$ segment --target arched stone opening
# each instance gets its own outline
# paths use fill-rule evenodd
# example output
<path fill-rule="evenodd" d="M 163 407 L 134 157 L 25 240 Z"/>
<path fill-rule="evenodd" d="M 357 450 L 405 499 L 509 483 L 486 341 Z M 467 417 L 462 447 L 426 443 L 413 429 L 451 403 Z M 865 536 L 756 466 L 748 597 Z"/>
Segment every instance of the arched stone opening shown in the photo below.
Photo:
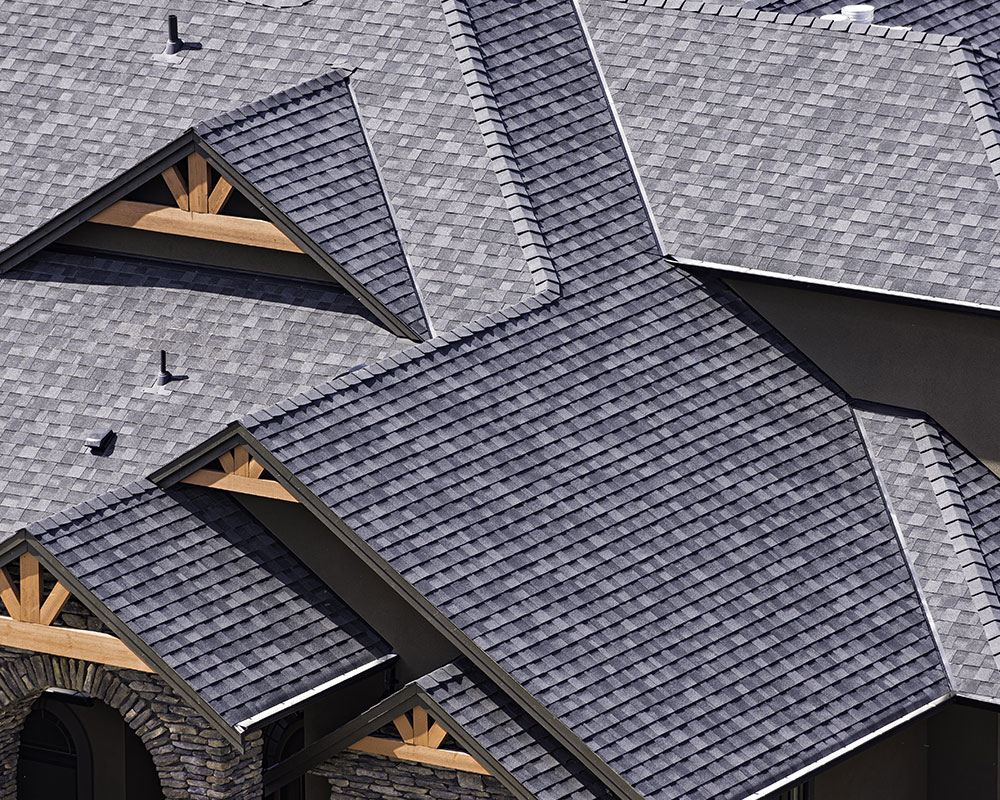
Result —
<path fill-rule="evenodd" d="M 246 735 L 242 754 L 215 731 L 158 676 L 124 669 L 40 654 L 31 654 L 0 647 L 0 800 L 17 800 L 17 762 L 22 729 L 33 705 L 46 689 L 55 688 L 82 693 L 102 702 L 118 712 L 150 754 L 165 800 L 186 800 L 193 796 L 210 796 L 228 800 L 248 800 L 261 797 L 261 737 L 259 732 Z"/>

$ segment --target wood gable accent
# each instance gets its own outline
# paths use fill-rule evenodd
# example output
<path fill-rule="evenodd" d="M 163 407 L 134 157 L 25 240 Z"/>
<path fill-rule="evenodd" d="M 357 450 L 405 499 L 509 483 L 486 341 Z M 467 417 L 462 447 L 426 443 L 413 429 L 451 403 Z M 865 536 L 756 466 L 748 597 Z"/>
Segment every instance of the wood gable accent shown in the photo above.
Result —
<path fill-rule="evenodd" d="M 447 735 L 446 729 L 430 718 L 424 707 L 416 706 L 410 712 L 394 719 L 393 723 L 400 737 L 400 741 L 377 736 L 367 736 L 349 746 L 350 750 L 386 756 L 428 765 L 487 775 L 492 774 L 467 753 L 439 748 Z"/>
<path fill-rule="evenodd" d="M 209 165 L 203 156 L 194 152 L 187 157 L 187 177 L 176 165 L 168 168 L 161 175 L 177 205 L 171 206 L 125 200 L 118 201 L 91 218 L 89 222 L 102 224 L 296 253 L 304 252 L 272 223 L 266 220 L 225 215 L 221 213 L 234 188 L 226 179 L 219 177 L 211 188 Z"/>
<path fill-rule="evenodd" d="M 0 568 L 0 599 L 9 616 L 0 616 L 0 644 L 20 649 L 148 672 L 154 671 L 116 637 L 105 633 L 62 627 L 52 627 L 71 595 L 70 591 L 58 581 L 43 602 L 43 570 L 37 558 L 28 552 L 20 555 L 19 566 L 20 575 L 17 588 L 6 567 Z"/>
<path fill-rule="evenodd" d="M 181 479 L 179 483 L 185 483 L 292 502 L 299 502 L 279 481 L 263 477 L 264 467 L 254 459 L 244 446 L 238 445 L 232 450 L 220 456 L 218 460 L 221 469 L 199 469 Z"/>

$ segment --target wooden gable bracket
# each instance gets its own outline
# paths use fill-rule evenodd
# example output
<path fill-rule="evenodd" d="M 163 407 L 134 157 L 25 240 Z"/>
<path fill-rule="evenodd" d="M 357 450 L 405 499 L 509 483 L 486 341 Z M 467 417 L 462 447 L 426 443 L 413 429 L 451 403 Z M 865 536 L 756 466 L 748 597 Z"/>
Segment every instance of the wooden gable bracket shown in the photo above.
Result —
<path fill-rule="evenodd" d="M 436 721 L 432 721 L 423 707 L 415 706 L 409 715 L 405 714 L 392 720 L 402 741 L 373 736 L 367 736 L 349 746 L 350 750 L 391 757 L 428 765 L 487 775 L 492 774 L 470 755 L 462 752 L 439 749 L 448 733 Z"/>
<path fill-rule="evenodd" d="M 0 616 L 0 644 L 20 649 L 148 672 L 154 671 L 115 636 L 99 632 L 63 627 L 53 627 L 52 623 L 57 619 L 71 595 L 70 591 L 58 581 L 47 597 L 42 601 L 43 583 L 42 567 L 36 557 L 29 553 L 20 555 L 19 566 L 20 574 L 17 588 L 7 569 L 0 567 L 0 599 L 9 616 Z"/>
<path fill-rule="evenodd" d="M 222 470 L 210 469 L 200 469 L 181 479 L 180 483 L 185 483 L 292 502 L 299 502 L 280 482 L 260 477 L 265 468 L 252 457 L 244 446 L 240 445 L 220 456 L 219 461 Z"/>
<path fill-rule="evenodd" d="M 176 207 L 126 200 L 117 201 L 91 218 L 90 222 L 109 225 L 296 253 L 304 252 L 270 221 L 250 218 L 220 214 L 234 187 L 224 178 L 219 177 L 214 187 L 210 187 L 210 170 L 206 159 L 196 152 L 187 156 L 187 178 L 176 165 L 160 173 L 174 199 Z"/>

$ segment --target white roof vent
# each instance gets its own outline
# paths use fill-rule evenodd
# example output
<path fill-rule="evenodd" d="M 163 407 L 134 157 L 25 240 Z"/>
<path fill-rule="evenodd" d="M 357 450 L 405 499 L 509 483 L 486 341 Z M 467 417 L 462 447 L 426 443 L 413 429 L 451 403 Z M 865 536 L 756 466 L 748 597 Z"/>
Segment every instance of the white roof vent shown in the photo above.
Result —
<path fill-rule="evenodd" d="M 865 23 L 870 24 L 874 22 L 874 6 L 870 5 L 849 5 L 843 7 L 839 13 L 823 15 L 820 19 L 832 21 L 844 21 L 858 23 Z"/>

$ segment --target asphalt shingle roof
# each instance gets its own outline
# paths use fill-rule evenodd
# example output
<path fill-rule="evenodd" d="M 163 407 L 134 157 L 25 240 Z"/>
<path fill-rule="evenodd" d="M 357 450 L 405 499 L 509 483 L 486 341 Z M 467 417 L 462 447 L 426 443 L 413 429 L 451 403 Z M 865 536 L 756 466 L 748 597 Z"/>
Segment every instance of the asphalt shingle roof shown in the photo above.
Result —
<path fill-rule="evenodd" d="M 958 692 L 983 698 L 1000 698 L 1000 607 L 992 571 L 985 562 L 978 537 L 995 529 L 994 525 L 973 526 L 963 496 L 964 479 L 957 475 L 954 463 L 945 451 L 946 445 L 970 464 L 978 464 L 956 442 L 924 415 L 862 404 L 856 412 L 881 478 L 898 530 L 949 664 L 953 684 Z M 997 514 L 1000 507 L 1000 483 L 981 465 L 980 481 L 990 476 L 992 513 Z"/>
<path fill-rule="evenodd" d="M 361 363 L 369 363 L 410 344 L 387 331 L 353 297 L 334 285 L 126 257 L 45 251 L 0 277 L 0 406 L 0 469 L 4 486 L 0 498 L 0 530 L 6 530 L 151 472 L 249 409 L 265 406 Z M 94 455 L 83 444 L 89 431 L 106 426 L 116 430 L 117 440 L 108 455 Z M 155 390 L 159 349 L 167 349 L 170 372 L 187 377 Z"/>
<path fill-rule="evenodd" d="M 229 723 L 235 725 L 391 653 L 390 647 L 322 582 L 228 495 L 196 487 L 179 487 L 164 493 L 147 483 L 109 500 L 129 511 L 116 517 L 88 514 L 89 507 L 28 528 L 32 535 Z"/>
<path fill-rule="evenodd" d="M 337 71 L 196 125 L 195 132 L 340 265 L 417 333 L 427 337 L 429 332 L 421 303 L 387 200 L 344 74 Z"/>
<path fill-rule="evenodd" d="M 1000 248 L 1000 233 L 992 221 L 1000 216 L 1000 194 L 995 173 L 997 113 L 980 90 L 985 83 L 978 55 L 943 37 L 823 22 L 814 19 L 695 3 L 582 1 L 586 21 L 668 252 L 678 257 L 867 288 L 1000 307 L 1000 284 L 994 268 Z"/>
<path fill-rule="evenodd" d="M 649 798 L 736 797 L 767 785 L 947 692 L 948 682 L 849 408 L 793 349 L 721 285 L 699 283 L 660 259 L 571 3 L 473 2 L 469 13 L 512 147 L 563 292 L 547 305 L 527 304 L 503 323 L 417 348 L 391 366 L 361 371 L 245 421 L 259 439 L 384 558 L 639 792 Z"/>
<path fill-rule="evenodd" d="M 0 249 L 9 246 L 201 122 L 340 67 L 351 70 L 359 109 L 393 206 L 400 234 L 437 329 L 445 330 L 522 299 L 535 291 L 486 153 L 440 3 L 404 0 L 374 7 L 363 0 L 320 0 L 285 10 L 236 3 L 177 0 L 169 9 L 179 17 L 181 38 L 202 44 L 202 50 L 186 51 L 173 63 L 153 59 L 166 45 L 166 10 L 131 0 L 14 0 L 5 4 L 0 36 L 0 185 L 4 185 L 4 203 L 0 210 Z"/>
<path fill-rule="evenodd" d="M 529 716 L 484 674 L 465 658 L 460 659 L 418 680 L 419 686 L 531 793 L 540 800 L 609 800 L 614 796 L 594 775 L 553 738 L 551 734 Z"/>

